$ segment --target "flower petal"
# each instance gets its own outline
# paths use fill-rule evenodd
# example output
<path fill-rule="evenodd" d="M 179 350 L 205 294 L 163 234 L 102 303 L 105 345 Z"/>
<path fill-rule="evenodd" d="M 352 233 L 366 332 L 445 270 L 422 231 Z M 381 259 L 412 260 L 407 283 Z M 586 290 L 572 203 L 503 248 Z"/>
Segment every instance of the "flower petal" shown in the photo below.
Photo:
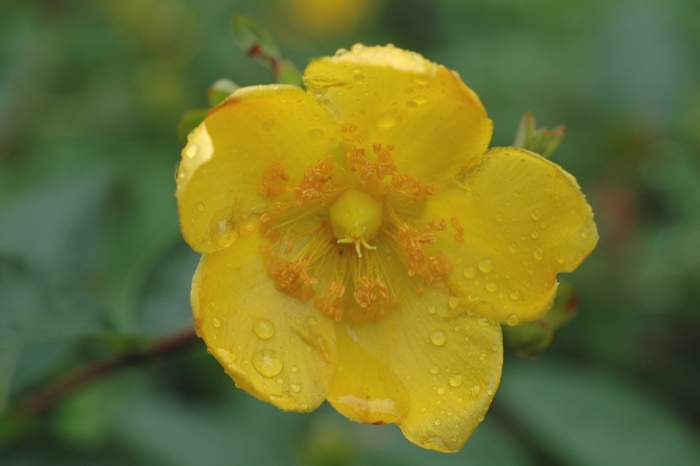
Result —
<path fill-rule="evenodd" d="M 372 423 L 396 423 L 411 442 L 437 451 L 452 452 L 459 450 L 482 420 L 500 380 L 503 354 L 500 326 L 465 314 L 445 319 L 450 309 L 447 291 L 432 287 L 420 296 L 414 293 L 409 278 L 393 281 L 401 303 L 386 317 L 376 322 L 354 323 L 339 323 L 336 331 L 338 355 L 338 371 L 330 386 L 328 401 L 341 413 L 353 420 Z M 399 265 L 386 264 L 391 270 Z"/>
<path fill-rule="evenodd" d="M 431 185 L 450 178 L 463 167 L 474 165 L 487 149 L 492 133 L 492 123 L 476 94 L 464 84 L 456 73 L 429 61 L 418 54 L 393 47 L 365 47 L 357 44 L 351 51 L 312 61 L 305 70 L 304 81 L 310 93 L 328 108 L 346 130 L 345 141 L 359 147 L 365 142 L 370 154 L 373 144 L 394 145 L 393 156 L 400 170 Z"/>
<path fill-rule="evenodd" d="M 178 170 L 176 196 L 178 200 L 181 230 L 185 239 L 194 250 L 204 253 L 211 252 L 227 247 L 235 240 L 240 224 L 251 214 L 261 214 L 275 199 L 274 192 L 264 192 L 264 179 L 274 166 L 284 171 L 271 174 L 279 192 L 284 192 L 285 184 L 292 187 L 301 180 L 305 168 L 339 149 L 340 131 L 330 115 L 298 87 L 277 85 L 242 88 L 238 90 L 212 111 L 202 124 L 191 133 L 187 146 L 182 150 L 182 161 Z"/>
<path fill-rule="evenodd" d="M 306 305 L 276 290 L 263 265 L 263 256 L 259 251 L 262 241 L 259 234 L 254 233 L 249 239 L 240 239 L 231 247 L 203 257 L 194 279 L 191 299 L 197 334 L 206 342 L 208 348 L 238 385 L 251 394 L 284 410 L 306 412 L 316 409 L 324 400 L 334 368 L 335 354 L 334 324 L 310 305 Z"/>
<path fill-rule="evenodd" d="M 557 165 L 531 152 L 510 147 L 491 149 L 476 167 L 465 174 L 462 185 L 454 184 L 437 191 L 429 200 L 426 210 L 421 214 L 425 221 L 445 219 L 448 229 L 434 233 L 438 240 L 432 247 L 445 253 L 455 267 L 449 279 L 452 292 L 460 297 L 461 303 L 456 312 L 467 311 L 513 325 L 540 318 L 551 306 L 557 287 L 556 274 L 573 271 L 595 247 L 598 237 L 592 211 L 574 178 Z"/>

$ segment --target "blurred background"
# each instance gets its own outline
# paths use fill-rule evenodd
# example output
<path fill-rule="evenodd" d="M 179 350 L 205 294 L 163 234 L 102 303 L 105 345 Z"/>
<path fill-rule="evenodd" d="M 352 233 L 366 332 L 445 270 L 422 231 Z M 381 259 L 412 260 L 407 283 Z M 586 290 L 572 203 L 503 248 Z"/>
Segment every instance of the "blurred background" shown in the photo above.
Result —
<path fill-rule="evenodd" d="M 276 464 L 321 465 L 700 465 L 700 44 L 700 3 L 695 0 L 268 0 L 0 0 L 0 412 L 0 463 L 4 465 L 221 465 Z M 577 286 L 579 315 L 557 334 L 551 349 L 532 361 L 506 355 L 502 383 L 489 414 L 461 452 L 449 456 L 423 450 L 406 441 L 395 426 L 361 426 L 346 421 L 326 405 L 310 415 L 284 413 L 237 390 L 202 343 L 194 342 L 176 353 L 102 377 L 31 419 L 19 420 L 6 414 L 22 397 L 76 367 L 191 328 L 188 287 L 199 257 L 181 240 L 177 222 L 173 175 L 181 150 L 174 130 L 184 110 L 206 106 L 205 89 L 221 77 L 246 85 L 272 82 L 268 71 L 246 58 L 232 40 L 229 21 L 234 13 L 243 11 L 269 28 L 288 57 L 302 70 L 310 59 L 362 41 L 367 45 L 395 43 L 455 70 L 478 93 L 495 124 L 494 145 L 510 145 L 523 111 L 532 110 L 541 126 L 568 125 L 567 137 L 553 159 L 577 177 L 595 212 L 602 239 L 595 251 L 574 274 L 559 277 Z"/>

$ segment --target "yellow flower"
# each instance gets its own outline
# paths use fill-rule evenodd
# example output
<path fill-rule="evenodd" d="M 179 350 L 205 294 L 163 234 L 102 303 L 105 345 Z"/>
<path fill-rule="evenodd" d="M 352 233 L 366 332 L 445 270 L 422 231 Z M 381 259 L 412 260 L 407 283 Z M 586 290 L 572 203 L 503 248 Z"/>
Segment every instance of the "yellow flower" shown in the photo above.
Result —
<path fill-rule="evenodd" d="M 366 423 L 397 423 L 410 441 L 427 448 L 447 452 L 458 451 L 485 415 L 499 383 L 503 358 L 501 326 L 539 319 L 550 307 L 557 288 L 556 273 L 573 271 L 594 248 L 598 237 L 591 211 L 574 178 L 558 166 L 533 153 L 510 147 L 487 150 L 493 126 L 477 96 L 452 72 L 413 53 L 395 48 L 358 46 L 312 62 L 303 75 L 307 89 L 275 85 L 241 88 L 214 110 L 190 136 L 177 175 L 177 195 L 183 238 L 203 256 L 193 281 L 191 300 L 197 333 L 240 388 L 287 411 L 309 412 L 326 400 L 347 418 Z"/>

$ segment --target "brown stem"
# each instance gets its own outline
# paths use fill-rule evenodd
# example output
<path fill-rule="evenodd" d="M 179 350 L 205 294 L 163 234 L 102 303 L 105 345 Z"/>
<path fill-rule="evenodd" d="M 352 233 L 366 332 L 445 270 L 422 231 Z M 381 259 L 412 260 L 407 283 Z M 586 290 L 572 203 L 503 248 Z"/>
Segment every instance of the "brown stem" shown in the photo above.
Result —
<path fill-rule="evenodd" d="M 177 352 L 186 348 L 198 340 L 194 331 L 189 330 L 159 340 L 144 348 L 133 349 L 121 354 L 100 360 L 75 369 L 25 396 L 17 405 L 15 412 L 21 419 L 29 419 L 37 416 L 70 394 L 76 391 L 94 380 L 111 374 L 125 368 L 142 365 L 157 359 Z"/>

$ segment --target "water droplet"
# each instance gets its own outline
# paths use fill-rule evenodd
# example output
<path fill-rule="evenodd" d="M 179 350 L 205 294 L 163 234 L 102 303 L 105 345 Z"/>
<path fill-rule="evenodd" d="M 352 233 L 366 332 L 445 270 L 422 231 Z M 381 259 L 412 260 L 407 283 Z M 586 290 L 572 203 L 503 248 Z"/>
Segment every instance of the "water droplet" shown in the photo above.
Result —
<path fill-rule="evenodd" d="M 473 396 L 477 396 L 480 392 L 481 390 L 481 386 L 479 385 L 475 385 L 471 388 L 471 392 Z"/>
<path fill-rule="evenodd" d="M 543 258 L 543 252 L 542 248 L 538 247 L 533 253 L 533 256 L 538 260 L 542 260 Z"/>
<path fill-rule="evenodd" d="M 387 129 L 393 127 L 397 122 L 396 116 L 394 111 L 389 111 L 384 113 L 376 120 L 376 124 L 379 128 L 383 129 Z"/>
<path fill-rule="evenodd" d="M 486 285 L 486 287 L 487 291 L 492 292 L 492 293 L 498 290 L 498 285 L 494 282 L 488 282 Z"/>
<path fill-rule="evenodd" d="M 458 374 L 457 374 L 450 377 L 449 382 L 451 386 L 456 388 L 457 387 L 461 386 L 463 382 L 463 376 Z"/>
<path fill-rule="evenodd" d="M 412 109 L 416 108 L 419 105 L 413 100 L 408 100 L 405 105 L 409 108 Z"/>
<path fill-rule="evenodd" d="M 432 306 L 432 305 L 428 307 L 428 311 L 430 314 L 434 314 L 436 311 L 436 310 L 435 306 Z"/>
<path fill-rule="evenodd" d="M 513 301 L 518 301 L 521 297 L 520 292 L 518 291 L 514 291 L 510 293 L 510 299 Z"/>
<path fill-rule="evenodd" d="M 356 82 L 362 82 L 365 80 L 365 76 L 362 74 L 358 73 L 353 76 L 353 80 Z"/>
<path fill-rule="evenodd" d="M 292 372 L 294 373 L 298 372 L 298 367 L 296 366 L 292 366 L 291 369 Z"/>
<path fill-rule="evenodd" d="M 488 388 L 487 389 L 487 394 L 489 395 L 493 395 L 494 392 L 493 391 L 490 387 Z"/>
<path fill-rule="evenodd" d="M 535 208 L 534 210 L 533 208 L 531 215 L 534 220 L 540 220 L 542 216 L 542 213 L 540 209 L 539 208 Z"/>
<path fill-rule="evenodd" d="M 502 222 L 504 218 L 504 217 L 503 213 L 499 212 L 498 212 L 495 217 L 496 221 L 498 222 Z"/>
<path fill-rule="evenodd" d="M 446 343 L 447 339 L 447 334 L 442 330 L 436 330 L 431 333 L 430 338 L 433 344 L 437 346 L 442 346 Z"/>
<path fill-rule="evenodd" d="M 299 384 L 294 383 L 290 385 L 290 388 L 292 392 L 297 393 L 299 392 L 301 388 Z"/>
<path fill-rule="evenodd" d="M 197 205 L 197 210 L 200 212 L 204 211 L 204 207 L 205 208 L 203 203 L 201 202 L 200 201 Z"/>
<path fill-rule="evenodd" d="M 514 253 L 515 251 L 516 253 L 517 249 L 518 246 L 516 242 L 511 242 L 509 245 L 509 250 Z"/>
<path fill-rule="evenodd" d="M 199 148 L 200 147 L 196 144 L 190 144 L 187 148 L 185 152 L 185 155 L 189 158 L 193 158 L 197 155 Z"/>
<path fill-rule="evenodd" d="M 313 128 L 309 130 L 308 135 L 309 138 L 315 141 L 319 141 L 323 138 L 325 133 L 323 129 L 317 128 Z"/>
<path fill-rule="evenodd" d="M 277 124 L 276 120 L 272 119 L 264 121 L 261 125 L 263 130 L 264 131 L 269 132 L 274 131 L 275 127 L 276 129 Z"/>
<path fill-rule="evenodd" d="M 316 326 L 318 324 L 317 320 L 313 317 L 310 317 L 307 319 L 307 323 L 312 326 Z"/>
<path fill-rule="evenodd" d="M 560 264 L 564 264 L 566 260 L 566 256 L 562 253 L 559 253 L 556 257 L 557 262 Z"/>
<path fill-rule="evenodd" d="M 267 349 L 255 353 L 252 357 L 252 361 L 253 365 L 258 372 L 265 377 L 273 377 L 277 375 L 282 371 L 283 363 L 274 351 Z"/>
<path fill-rule="evenodd" d="M 269 320 L 265 318 L 256 318 L 253 324 L 253 330 L 256 336 L 264 340 L 270 339 L 275 333 L 275 328 L 273 323 Z"/>
<path fill-rule="evenodd" d="M 217 318 L 213 318 L 212 321 L 212 326 L 215 328 L 219 328 L 221 325 L 221 321 Z"/>
<path fill-rule="evenodd" d="M 538 231 L 537 230 L 533 230 L 530 234 L 530 235 L 533 239 L 537 239 L 539 235 Z"/>
<path fill-rule="evenodd" d="M 588 238 L 590 234 L 588 229 L 586 228 L 585 228 L 581 231 L 580 236 L 581 234 L 581 238 L 586 239 Z"/>
<path fill-rule="evenodd" d="M 476 275 L 476 269 L 473 267 L 466 267 L 463 272 L 464 276 L 468 279 L 473 279 Z"/>
<path fill-rule="evenodd" d="M 485 327 L 489 325 L 489 320 L 487 317 L 483 316 L 477 319 L 477 324 L 480 326 Z"/>
<path fill-rule="evenodd" d="M 434 375 L 438 374 L 439 370 L 438 366 L 432 366 L 430 369 L 430 373 Z"/>
<path fill-rule="evenodd" d="M 482 353 L 479 358 L 481 360 L 479 361 L 484 361 L 486 357 L 487 356 L 483 353 Z"/>
<path fill-rule="evenodd" d="M 462 300 L 462 298 L 459 298 L 455 296 L 450 296 L 448 299 L 448 307 L 452 310 L 456 309 Z"/>
<path fill-rule="evenodd" d="M 434 421 L 434 425 L 437 426 L 441 425 L 442 422 L 441 419 L 435 419 Z"/>
<path fill-rule="evenodd" d="M 479 269 L 480 270 L 484 273 L 488 273 L 492 271 L 494 268 L 493 264 L 491 260 L 487 258 L 483 258 L 485 259 L 480 260 L 478 265 Z"/>
<path fill-rule="evenodd" d="M 483 422 L 484 418 L 485 420 L 485 416 L 484 414 L 480 414 L 477 418 L 478 423 L 479 422 Z"/>
<path fill-rule="evenodd" d="M 276 381 L 278 385 L 283 385 L 284 383 L 284 379 L 280 378 L 279 377 Z"/>
<path fill-rule="evenodd" d="M 441 387 L 437 389 L 437 394 L 440 395 L 444 395 L 446 392 L 447 391 L 443 388 Z"/>
<path fill-rule="evenodd" d="M 506 323 L 511 326 L 514 326 L 519 324 L 519 318 L 514 314 L 509 314 L 506 319 Z"/>

